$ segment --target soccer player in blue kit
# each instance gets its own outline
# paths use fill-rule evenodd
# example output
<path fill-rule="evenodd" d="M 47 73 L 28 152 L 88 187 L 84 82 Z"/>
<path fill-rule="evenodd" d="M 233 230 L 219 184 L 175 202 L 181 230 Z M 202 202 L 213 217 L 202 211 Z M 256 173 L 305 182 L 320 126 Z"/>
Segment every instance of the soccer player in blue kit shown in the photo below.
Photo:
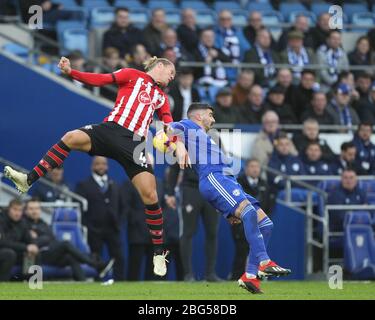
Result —
<path fill-rule="evenodd" d="M 270 238 L 273 226 L 272 222 L 260 207 L 259 202 L 251 196 L 245 193 L 233 175 L 233 170 L 229 164 L 229 159 L 207 133 L 212 127 L 215 122 L 214 115 L 214 109 L 209 104 L 201 103 L 192 103 L 187 111 L 188 119 L 177 122 L 173 122 L 168 125 L 166 132 L 170 141 L 175 141 L 177 146 L 176 152 L 177 158 L 185 157 L 187 151 L 193 168 L 199 176 L 199 189 L 204 198 L 224 216 L 231 223 L 243 223 L 246 239 L 250 246 L 249 257 L 245 272 L 238 281 L 239 285 L 252 293 L 262 293 L 260 286 L 260 279 L 269 276 L 282 276 L 290 274 L 290 270 L 279 266 L 269 258 L 266 249 L 267 244 Z"/>

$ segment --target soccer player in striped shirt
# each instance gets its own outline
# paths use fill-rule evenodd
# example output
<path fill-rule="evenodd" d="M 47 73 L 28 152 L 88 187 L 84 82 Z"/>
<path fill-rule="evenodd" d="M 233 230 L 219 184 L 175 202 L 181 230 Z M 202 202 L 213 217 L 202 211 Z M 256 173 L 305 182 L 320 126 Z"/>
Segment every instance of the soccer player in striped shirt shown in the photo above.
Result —
<path fill-rule="evenodd" d="M 158 202 L 155 178 L 152 167 L 147 161 L 144 147 L 140 146 L 145 140 L 155 111 L 160 120 L 167 124 L 173 121 L 167 97 L 162 88 L 167 86 L 174 78 L 176 73 L 174 64 L 167 59 L 154 57 L 145 63 L 145 72 L 127 68 L 121 69 L 113 73 L 105 74 L 85 73 L 72 69 L 68 58 L 62 57 L 59 63 L 59 68 L 66 74 L 79 81 L 92 86 L 101 86 L 112 84 L 118 84 L 118 93 L 114 108 L 102 123 L 88 126 L 67 132 L 44 156 L 29 174 L 19 172 L 8 166 L 4 170 L 5 176 L 12 180 L 18 190 L 22 193 L 26 193 L 35 182 L 49 171 L 61 165 L 71 151 L 80 151 L 93 155 L 99 155 L 114 159 L 120 163 L 124 169 L 139 193 L 145 206 L 145 215 L 154 246 L 154 274 L 164 276 L 167 270 L 165 258 L 168 252 L 164 248 L 162 210 Z M 185 165 L 181 161 L 181 166 Z"/>
<path fill-rule="evenodd" d="M 266 248 L 273 226 L 272 222 L 261 208 L 257 200 L 244 192 L 241 186 L 234 177 L 230 162 L 219 147 L 207 134 L 215 122 L 213 115 L 213 109 L 210 105 L 202 103 L 192 103 L 187 111 L 188 119 L 168 124 L 167 133 L 171 140 L 176 142 L 176 152 L 183 152 L 187 149 L 191 165 L 199 177 L 199 190 L 203 197 L 226 218 L 232 223 L 243 223 L 245 235 L 250 248 L 249 257 L 245 272 L 238 281 L 239 285 L 252 293 L 262 293 L 260 286 L 260 278 L 268 276 L 282 276 L 287 275 L 292 271 L 279 266 L 269 258 Z"/>

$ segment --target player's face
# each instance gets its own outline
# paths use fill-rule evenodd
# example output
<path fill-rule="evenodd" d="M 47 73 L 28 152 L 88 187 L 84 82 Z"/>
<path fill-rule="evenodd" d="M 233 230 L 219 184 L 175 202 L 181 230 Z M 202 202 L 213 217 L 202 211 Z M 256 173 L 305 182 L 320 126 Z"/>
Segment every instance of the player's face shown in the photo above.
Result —
<path fill-rule="evenodd" d="M 169 83 L 175 78 L 176 72 L 175 68 L 173 64 L 163 65 L 161 64 L 162 66 L 160 70 L 160 82 L 162 86 L 168 86 Z"/>
<path fill-rule="evenodd" d="M 215 122 L 214 115 L 213 116 L 213 111 L 209 109 L 206 109 L 202 114 L 202 121 L 204 128 L 206 131 L 210 130 L 213 126 Z"/>

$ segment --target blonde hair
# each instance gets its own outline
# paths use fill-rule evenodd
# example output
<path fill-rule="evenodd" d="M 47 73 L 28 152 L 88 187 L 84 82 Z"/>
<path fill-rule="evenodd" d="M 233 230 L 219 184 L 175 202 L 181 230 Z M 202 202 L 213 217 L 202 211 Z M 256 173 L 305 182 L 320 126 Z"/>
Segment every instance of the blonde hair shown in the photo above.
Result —
<path fill-rule="evenodd" d="M 173 65 L 173 63 L 169 60 L 165 58 L 159 58 L 155 56 L 152 57 L 143 63 L 144 67 L 144 70 L 147 72 L 153 69 L 158 63 L 162 63 L 165 66 L 169 65 Z"/>

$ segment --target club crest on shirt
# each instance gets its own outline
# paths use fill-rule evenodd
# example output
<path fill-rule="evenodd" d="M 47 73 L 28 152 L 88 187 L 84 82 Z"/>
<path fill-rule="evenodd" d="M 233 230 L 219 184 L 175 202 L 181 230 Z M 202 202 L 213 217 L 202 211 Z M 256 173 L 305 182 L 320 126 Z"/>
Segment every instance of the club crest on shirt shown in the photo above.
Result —
<path fill-rule="evenodd" d="M 146 105 L 151 103 L 151 98 L 149 94 L 145 91 L 141 91 L 138 96 L 138 98 L 139 102 Z"/>
<path fill-rule="evenodd" d="M 232 194 L 235 196 L 239 196 L 240 194 L 240 190 L 238 189 L 234 189 L 236 190 L 233 190 Z"/>

